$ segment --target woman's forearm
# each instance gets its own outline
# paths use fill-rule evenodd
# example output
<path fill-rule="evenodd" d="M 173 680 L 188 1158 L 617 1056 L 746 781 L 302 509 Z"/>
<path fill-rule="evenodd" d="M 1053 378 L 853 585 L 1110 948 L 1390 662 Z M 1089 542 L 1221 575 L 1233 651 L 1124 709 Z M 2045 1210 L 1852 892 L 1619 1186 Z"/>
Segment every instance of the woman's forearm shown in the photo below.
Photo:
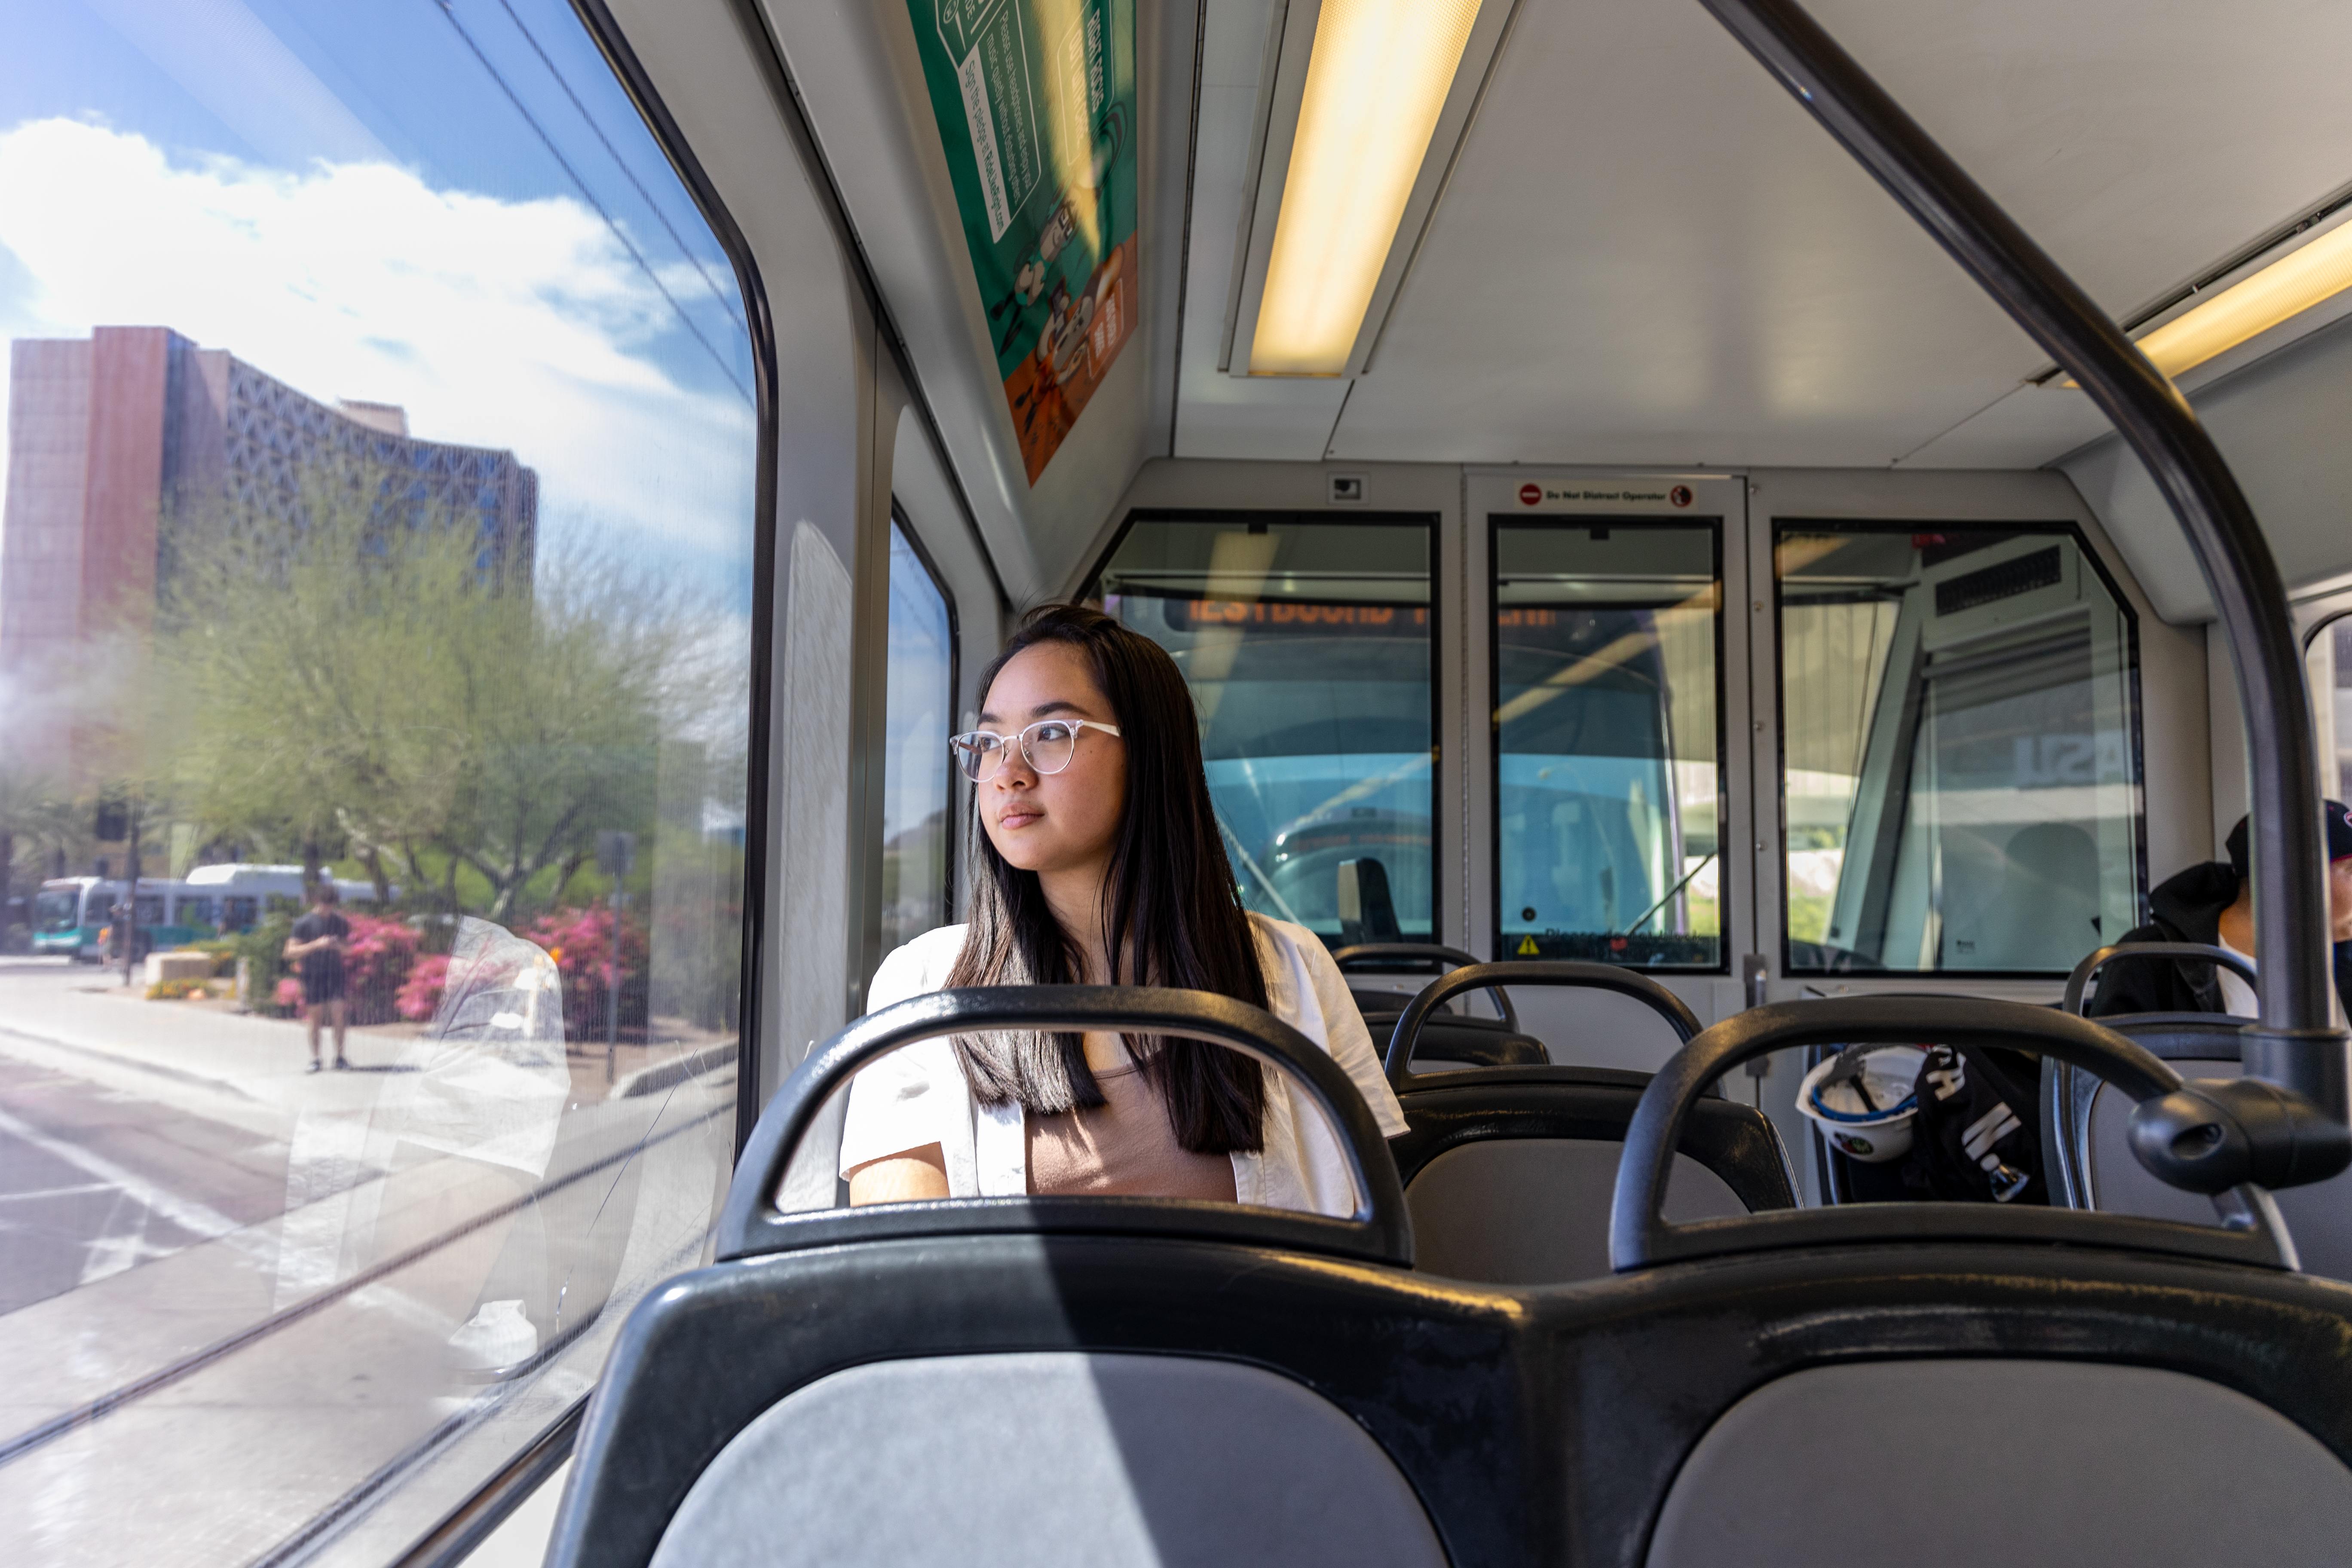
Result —
<path fill-rule="evenodd" d="M 915 1150 L 870 1161 L 848 1172 L 850 1203 L 854 1207 L 872 1204 L 938 1200 L 950 1195 L 941 1145 L 936 1142 Z"/>

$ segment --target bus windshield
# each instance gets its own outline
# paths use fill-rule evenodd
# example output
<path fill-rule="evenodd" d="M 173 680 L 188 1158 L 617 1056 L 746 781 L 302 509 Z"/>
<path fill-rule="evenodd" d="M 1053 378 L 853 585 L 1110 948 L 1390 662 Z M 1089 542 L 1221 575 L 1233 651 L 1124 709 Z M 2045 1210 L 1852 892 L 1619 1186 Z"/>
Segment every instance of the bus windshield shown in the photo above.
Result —
<path fill-rule="evenodd" d="M 80 898 L 79 889 L 46 889 L 37 894 L 33 905 L 32 919 L 34 930 L 40 932 L 60 932 L 72 930 L 78 927 Z"/>

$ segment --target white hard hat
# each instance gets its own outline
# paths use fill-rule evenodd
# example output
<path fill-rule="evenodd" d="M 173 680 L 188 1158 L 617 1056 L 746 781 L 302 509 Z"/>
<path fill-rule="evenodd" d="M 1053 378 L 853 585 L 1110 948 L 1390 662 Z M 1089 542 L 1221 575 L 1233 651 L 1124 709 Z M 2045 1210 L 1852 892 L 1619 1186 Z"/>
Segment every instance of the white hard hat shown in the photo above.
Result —
<path fill-rule="evenodd" d="M 1901 1157 L 1911 1147 L 1917 1108 L 1915 1082 L 1927 1053 L 1916 1045 L 1852 1046 L 1811 1068 L 1800 1085 L 1797 1106 L 1838 1152 L 1864 1163 L 1885 1163 Z"/>

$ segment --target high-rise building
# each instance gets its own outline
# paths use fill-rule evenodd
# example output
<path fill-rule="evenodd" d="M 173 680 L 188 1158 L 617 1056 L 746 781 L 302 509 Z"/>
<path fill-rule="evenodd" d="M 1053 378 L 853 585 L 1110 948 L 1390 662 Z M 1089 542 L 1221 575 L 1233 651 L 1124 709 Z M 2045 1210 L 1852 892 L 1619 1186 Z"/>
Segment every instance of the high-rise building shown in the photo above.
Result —
<path fill-rule="evenodd" d="M 0 760 L 79 786 L 89 770 L 93 716 L 75 700 L 101 672 L 91 668 L 102 637 L 147 628 L 167 564 L 163 522 L 171 508 L 215 500 L 279 513 L 299 510 L 310 477 L 329 465 L 375 488 L 372 506 L 383 517 L 478 528 L 483 576 L 506 591 L 529 592 L 535 550 L 537 476 L 510 452 L 422 440 L 408 436 L 403 409 L 377 403 L 321 404 L 220 350 L 205 350 L 166 328 L 98 327 L 87 340 L 19 340 L 11 344 L 8 468 L 0 522 Z"/>

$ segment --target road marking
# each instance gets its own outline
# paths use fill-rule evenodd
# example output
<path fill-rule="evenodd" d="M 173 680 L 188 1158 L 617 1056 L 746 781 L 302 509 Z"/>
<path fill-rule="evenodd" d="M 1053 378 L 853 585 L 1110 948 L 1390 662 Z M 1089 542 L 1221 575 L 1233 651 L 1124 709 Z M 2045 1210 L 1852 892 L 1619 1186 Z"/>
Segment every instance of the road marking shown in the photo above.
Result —
<path fill-rule="evenodd" d="M 206 1238 L 226 1235 L 241 1228 L 238 1222 L 203 1203 L 167 1191 L 100 1154 L 38 1131 L 5 1111 L 0 1110 L 0 1132 L 34 1147 L 112 1187 L 184 1229 Z"/>
<path fill-rule="evenodd" d="M 350 1227 L 354 1190 L 366 1179 L 380 1173 L 363 1161 L 370 1124 L 367 1115 L 306 1110 L 299 1114 L 289 1142 L 273 1310 L 279 1312 L 338 1279 L 346 1233 Z"/>

